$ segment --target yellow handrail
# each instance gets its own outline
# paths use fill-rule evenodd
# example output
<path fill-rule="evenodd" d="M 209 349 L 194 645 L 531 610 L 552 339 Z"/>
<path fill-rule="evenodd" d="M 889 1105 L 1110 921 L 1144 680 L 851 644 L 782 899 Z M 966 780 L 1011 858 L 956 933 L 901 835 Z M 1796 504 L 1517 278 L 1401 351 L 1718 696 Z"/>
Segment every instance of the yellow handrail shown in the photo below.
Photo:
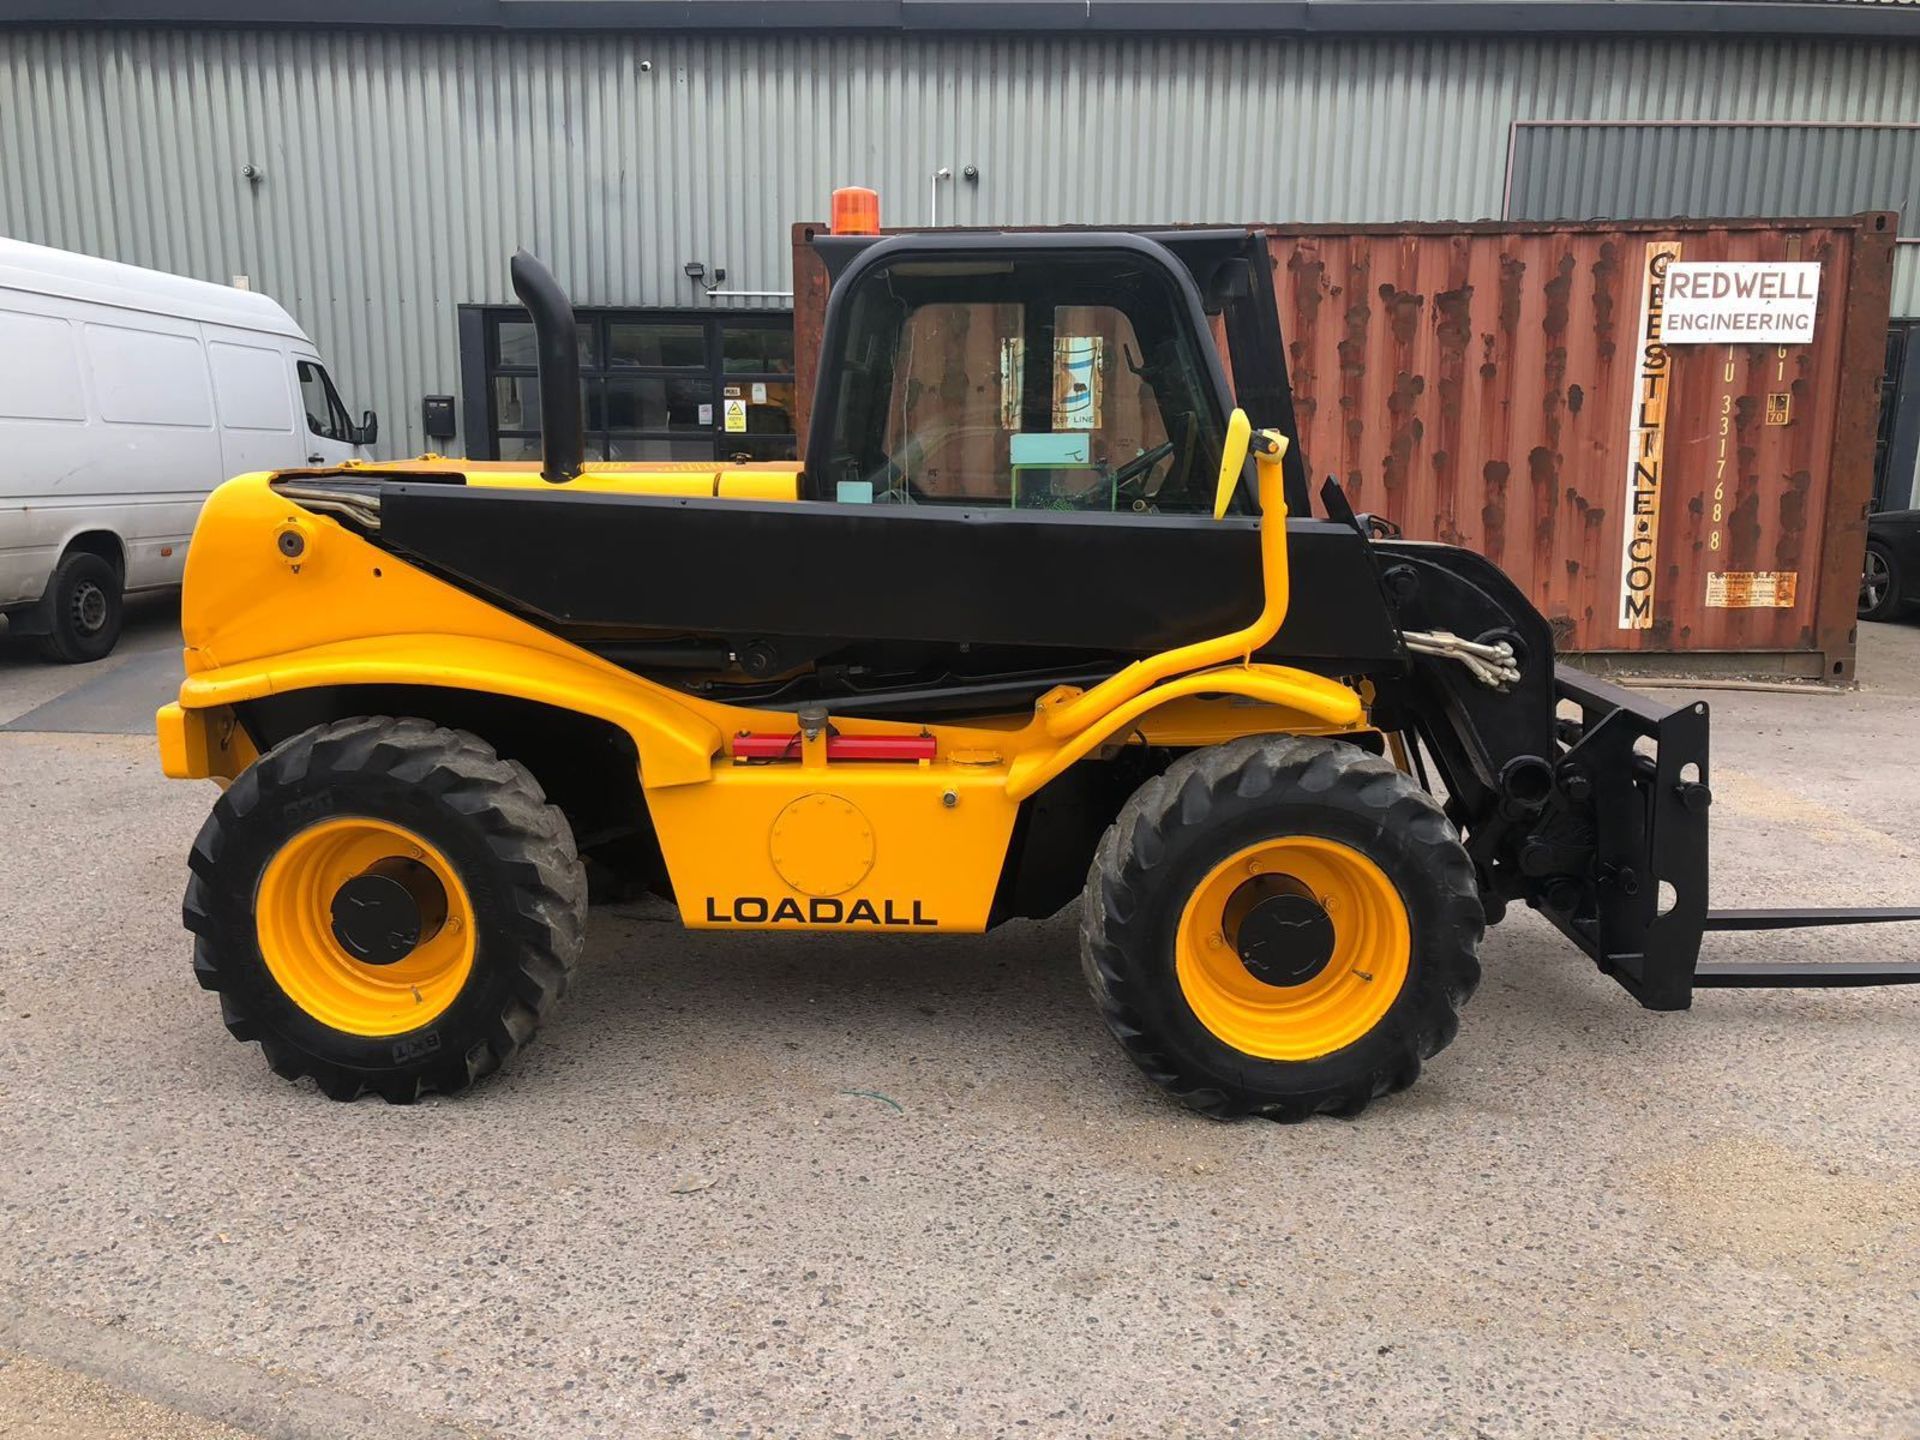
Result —
<path fill-rule="evenodd" d="M 1286 544 L 1286 516 L 1282 464 L 1289 440 L 1274 431 L 1262 431 L 1251 441 L 1257 464 L 1262 574 L 1265 597 L 1261 613 L 1250 625 L 1229 634 L 1168 650 L 1134 663 L 1093 688 L 1047 711 L 1046 732 L 1055 739 L 1073 735 L 1168 677 L 1249 657 L 1278 633 L 1289 606 L 1289 574 Z"/>

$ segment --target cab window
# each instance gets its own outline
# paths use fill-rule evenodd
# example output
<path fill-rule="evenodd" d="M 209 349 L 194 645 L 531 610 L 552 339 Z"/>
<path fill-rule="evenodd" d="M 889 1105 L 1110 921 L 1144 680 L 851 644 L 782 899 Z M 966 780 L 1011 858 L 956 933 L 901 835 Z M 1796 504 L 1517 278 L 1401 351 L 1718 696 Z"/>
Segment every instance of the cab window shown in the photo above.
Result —
<path fill-rule="evenodd" d="M 830 436 L 829 499 L 872 504 L 994 505 L 1022 509 L 1194 514 L 1210 510 L 1222 443 L 1220 410 L 1177 287 L 1159 267 L 1127 255 L 972 259 L 957 253 L 952 259 L 902 260 L 856 279 Z"/>
<path fill-rule="evenodd" d="M 296 363 L 305 414 L 310 432 L 319 437 L 352 444 L 352 426 L 346 410 L 323 367 L 314 362 L 303 360 Z"/>

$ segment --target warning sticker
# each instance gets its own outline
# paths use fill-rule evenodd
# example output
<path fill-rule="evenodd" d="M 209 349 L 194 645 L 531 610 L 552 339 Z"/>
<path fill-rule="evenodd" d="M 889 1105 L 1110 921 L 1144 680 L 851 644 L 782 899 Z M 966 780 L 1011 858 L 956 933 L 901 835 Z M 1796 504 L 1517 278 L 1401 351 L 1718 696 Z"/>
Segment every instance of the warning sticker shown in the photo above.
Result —
<path fill-rule="evenodd" d="M 1765 424 L 1772 426 L 1785 426 L 1791 421 L 1791 392 L 1769 392 L 1766 399 Z"/>
<path fill-rule="evenodd" d="M 724 402 L 724 432 L 745 434 L 747 428 L 747 405 L 745 399 L 727 398 Z"/>
<path fill-rule="evenodd" d="M 1796 602 L 1798 572 L 1710 572 L 1707 577 L 1705 604 L 1711 608 L 1792 608 Z"/>

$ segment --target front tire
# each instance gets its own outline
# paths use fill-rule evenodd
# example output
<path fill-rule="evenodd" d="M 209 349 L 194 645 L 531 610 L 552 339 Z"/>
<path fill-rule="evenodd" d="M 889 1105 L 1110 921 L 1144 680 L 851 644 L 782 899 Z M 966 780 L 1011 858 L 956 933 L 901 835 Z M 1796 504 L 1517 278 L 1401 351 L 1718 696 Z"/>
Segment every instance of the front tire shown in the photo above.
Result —
<path fill-rule="evenodd" d="M 1378 1096 L 1405 1088 L 1458 1031 L 1457 1013 L 1479 982 L 1477 950 L 1485 925 L 1471 861 L 1434 798 L 1385 760 L 1337 740 L 1265 735 L 1190 753 L 1134 794 L 1102 841 L 1089 874 L 1081 926 L 1082 960 L 1092 993 L 1115 1037 L 1146 1074 L 1184 1104 L 1220 1119 L 1250 1113 L 1293 1122 L 1321 1113 L 1355 1116 Z"/>
<path fill-rule="evenodd" d="M 47 632 L 38 639 L 42 657 L 60 663 L 84 663 L 102 659 L 112 651 L 121 633 L 124 603 L 121 579 L 114 565 L 97 554 L 75 550 L 64 555 L 51 573 L 42 602 Z"/>
<path fill-rule="evenodd" d="M 393 1103 L 409 1103 L 428 1091 L 452 1093 L 496 1069 L 526 1043 L 563 992 L 581 951 L 586 911 L 585 875 L 567 821 L 522 766 L 501 760 L 482 739 L 416 719 L 357 718 L 308 729 L 268 751 L 221 795 L 193 847 L 183 917 L 195 940 L 194 970 L 201 986 L 220 994 L 224 1023 L 237 1040 L 258 1041 L 271 1068 L 289 1080 L 311 1075 L 327 1096 L 348 1101 L 371 1089 Z"/>

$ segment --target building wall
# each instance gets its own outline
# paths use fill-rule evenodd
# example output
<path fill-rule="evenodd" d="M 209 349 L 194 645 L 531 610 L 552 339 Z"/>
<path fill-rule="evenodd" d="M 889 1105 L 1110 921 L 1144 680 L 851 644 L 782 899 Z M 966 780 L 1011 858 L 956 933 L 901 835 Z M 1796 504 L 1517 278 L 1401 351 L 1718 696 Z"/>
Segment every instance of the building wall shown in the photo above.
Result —
<path fill-rule="evenodd" d="M 1666 122 L 1528 121 L 1516 126 L 1506 213 L 1517 219 L 1583 219 L 1600 214 L 1619 217 L 1661 218 L 1679 215 L 1724 217 L 1841 216 L 1874 209 L 1900 213 L 1912 237 L 1920 237 L 1920 121 L 1792 123 L 1742 121 Z"/>
<path fill-rule="evenodd" d="M 1920 46 L 1823 42 L 943 38 L 84 29 L 0 32 L 0 233 L 210 279 L 242 274 L 287 305 L 321 344 L 351 405 L 379 408 L 388 452 L 420 448 L 419 396 L 458 389 L 456 305 L 507 300 L 506 258 L 521 244 L 544 256 L 582 304 L 685 305 L 702 301 L 684 262 L 726 267 L 728 288 L 786 289 L 789 221 L 821 215 L 836 183 L 879 188 L 887 224 L 926 223 L 931 172 L 947 165 L 957 177 L 937 187 L 940 223 L 1445 220 L 1498 216 L 1505 192 L 1510 122 L 1517 118 L 1712 118 L 1905 121 L 1920 117 Z M 1920 271 L 1904 275 L 1897 305 L 1920 311 Z"/>

